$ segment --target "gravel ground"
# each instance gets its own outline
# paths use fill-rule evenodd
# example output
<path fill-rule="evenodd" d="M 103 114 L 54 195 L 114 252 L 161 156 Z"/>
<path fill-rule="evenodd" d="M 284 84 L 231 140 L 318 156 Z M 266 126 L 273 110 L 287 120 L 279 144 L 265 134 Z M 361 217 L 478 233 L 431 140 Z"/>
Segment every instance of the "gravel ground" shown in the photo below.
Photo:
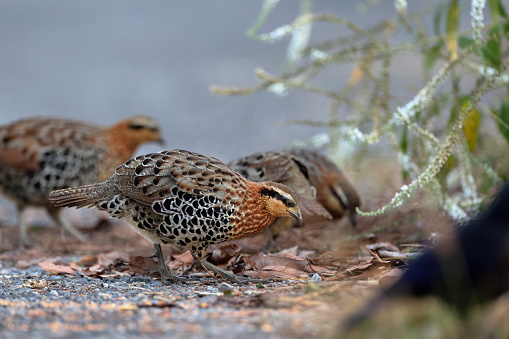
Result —
<path fill-rule="evenodd" d="M 5 338 L 98 338 L 122 337 L 127 338 L 155 338 L 173 336 L 179 338 L 252 338 L 313 337 L 323 334 L 323 324 L 309 320 L 326 311 L 322 304 L 318 307 L 295 307 L 298 303 L 288 301 L 305 293 L 303 286 L 291 281 L 267 284 L 263 289 L 252 284 L 247 286 L 232 286 L 232 296 L 227 296 L 221 290 L 226 285 L 212 278 L 205 278 L 199 283 L 162 285 L 160 281 L 144 276 L 105 278 L 91 278 L 81 274 L 67 275 L 52 275 L 36 266 L 25 269 L 11 268 L 2 263 L 0 280 L 0 337 Z M 280 300 L 282 295 L 286 295 L 284 304 Z"/>

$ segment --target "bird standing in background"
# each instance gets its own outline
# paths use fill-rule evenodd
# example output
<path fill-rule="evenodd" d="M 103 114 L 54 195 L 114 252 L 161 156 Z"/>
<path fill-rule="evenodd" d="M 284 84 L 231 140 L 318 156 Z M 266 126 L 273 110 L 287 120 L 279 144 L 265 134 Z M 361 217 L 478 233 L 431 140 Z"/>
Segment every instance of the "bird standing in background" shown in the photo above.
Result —
<path fill-rule="evenodd" d="M 205 260 L 206 249 L 210 245 L 254 235 L 266 228 L 278 217 L 292 217 L 300 222 L 302 218 L 297 197 L 291 189 L 278 183 L 268 182 L 255 183 L 246 179 L 218 159 L 183 150 L 173 150 L 139 156 L 118 167 L 114 174 L 104 182 L 87 186 L 50 192 L 50 201 L 57 206 L 78 207 L 94 206 L 117 218 L 124 217 L 131 227 L 154 244 L 163 283 L 167 280 L 179 281 L 184 279 L 170 275 L 164 260 L 160 244 L 165 243 L 173 245 L 182 250 L 189 250 L 196 261 L 200 262 L 203 267 L 225 278 L 238 283 L 257 280 L 240 277 L 221 269 Z"/>
<path fill-rule="evenodd" d="M 307 166 L 297 157 L 291 154 L 284 154 L 274 151 L 260 153 L 256 153 L 238 159 L 229 163 L 229 165 L 247 179 L 258 182 L 265 181 L 274 181 L 288 186 L 294 190 L 297 195 L 301 209 L 304 223 L 308 223 L 311 220 L 316 221 L 333 219 L 330 213 L 315 200 L 316 190 L 309 182 Z M 277 246 L 274 238 L 285 230 L 294 226 L 297 221 L 287 218 L 278 218 L 267 228 L 268 242 L 266 248 L 270 251 L 276 250 Z"/>
<path fill-rule="evenodd" d="M 85 185 L 104 180 L 112 174 L 118 165 L 129 159 L 140 144 L 150 141 L 161 142 L 159 125 L 154 119 L 144 116 L 137 116 L 126 119 L 108 127 L 102 127 L 83 122 L 54 118 L 32 118 L 22 120 L 0 127 L 0 192 L 15 202 L 17 206 L 20 240 L 24 244 L 30 243 L 27 233 L 27 226 L 23 216 L 24 209 L 29 205 L 44 207 L 50 215 L 59 225 L 80 240 L 84 239 L 84 235 L 59 216 L 59 210 L 48 201 L 49 191 L 75 186 Z"/>
<path fill-rule="evenodd" d="M 282 152 L 284 154 L 290 154 L 297 157 L 307 170 L 307 176 L 310 184 L 316 188 L 316 200 L 331 214 L 334 219 L 338 219 L 347 214 L 353 226 L 356 226 L 356 208 L 360 207 L 361 201 L 357 191 L 349 182 L 342 171 L 326 156 L 322 153 L 315 149 L 297 148 L 293 148 Z"/>
<path fill-rule="evenodd" d="M 474 306 L 494 299 L 509 290 L 509 185 L 505 185 L 487 211 L 480 216 L 459 227 L 457 235 L 416 259 L 393 285 L 370 301 L 362 308 L 342 324 L 342 331 L 350 330 L 381 309 L 388 301 L 408 297 L 416 297 L 435 296 L 439 297 L 455 309 L 460 315 L 464 315 Z"/>

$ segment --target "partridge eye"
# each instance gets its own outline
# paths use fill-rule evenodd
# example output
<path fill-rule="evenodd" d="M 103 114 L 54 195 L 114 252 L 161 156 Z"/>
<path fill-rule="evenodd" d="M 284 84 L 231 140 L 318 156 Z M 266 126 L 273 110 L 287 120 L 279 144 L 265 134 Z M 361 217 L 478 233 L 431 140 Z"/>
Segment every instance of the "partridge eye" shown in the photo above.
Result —
<path fill-rule="evenodd" d="M 140 130 L 146 127 L 142 125 L 130 125 L 130 128 L 134 130 Z"/>
<path fill-rule="evenodd" d="M 286 200 L 287 201 L 283 201 L 286 207 L 292 208 L 296 206 L 296 203 L 292 201 Z"/>

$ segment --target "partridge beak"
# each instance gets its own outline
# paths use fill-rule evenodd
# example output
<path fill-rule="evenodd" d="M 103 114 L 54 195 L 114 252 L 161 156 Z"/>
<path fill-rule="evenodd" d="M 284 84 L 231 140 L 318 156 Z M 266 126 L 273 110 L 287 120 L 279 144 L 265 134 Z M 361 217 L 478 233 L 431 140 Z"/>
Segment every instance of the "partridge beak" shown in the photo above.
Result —
<path fill-rule="evenodd" d="M 160 138 L 159 139 L 155 141 L 157 143 L 162 146 L 166 145 L 165 144 L 165 143 L 164 139 Z"/>
<path fill-rule="evenodd" d="M 352 226 L 355 228 L 357 223 L 356 219 L 356 215 L 352 213 L 350 213 L 349 216 L 350 221 Z"/>
<path fill-rule="evenodd" d="M 300 210 L 299 209 L 298 213 L 295 213 L 289 210 L 286 211 L 296 220 L 298 224 L 297 226 L 301 226 L 303 222 L 302 217 Z"/>

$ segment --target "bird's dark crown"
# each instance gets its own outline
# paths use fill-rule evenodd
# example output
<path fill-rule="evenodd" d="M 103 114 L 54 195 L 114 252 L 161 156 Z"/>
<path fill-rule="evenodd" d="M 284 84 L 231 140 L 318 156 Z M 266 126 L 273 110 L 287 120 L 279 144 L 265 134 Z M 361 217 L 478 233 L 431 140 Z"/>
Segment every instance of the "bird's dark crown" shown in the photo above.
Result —
<path fill-rule="evenodd" d="M 282 201 L 285 206 L 291 208 L 296 206 L 296 202 L 292 199 L 289 199 L 274 189 L 269 187 L 263 187 L 260 191 L 261 196 L 266 196 Z"/>

